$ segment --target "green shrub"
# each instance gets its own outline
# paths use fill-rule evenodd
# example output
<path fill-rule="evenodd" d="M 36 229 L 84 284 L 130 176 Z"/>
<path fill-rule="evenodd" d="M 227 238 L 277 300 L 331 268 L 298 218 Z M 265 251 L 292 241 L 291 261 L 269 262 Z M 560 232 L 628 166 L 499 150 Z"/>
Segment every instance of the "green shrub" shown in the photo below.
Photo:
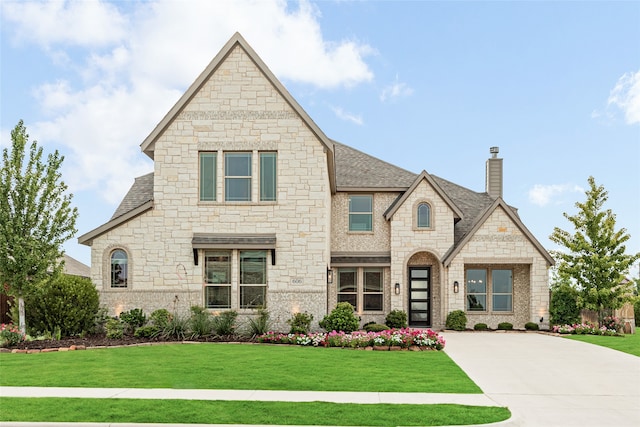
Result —
<path fill-rule="evenodd" d="M 507 322 L 502 322 L 498 324 L 498 330 L 511 330 L 513 329 L 513 325 L 511 323 Z"/>
<path fill-rule="evenodd" d="M 363 329 L 367 332 L 379 332 L 391 329 L 386 325 L 378 324 L 373 322 L 367 323 L 369 324 L 364 325 Z"/>
<path fill-rule="evenodd" d="M 307 312 L 302 313 L 298 312 L 293 314 L 293 316 L 286 322 L 290 325 L 290 329 L 289 333 L 294 334 L 308 334 L 313 320 L 313 315 L 306 313 Z"/>
<path fill-rule="evenodd" d="M 138 328 L 145 325 L 146 321 L 146 316 L 140 308 L 135 308 L 125 312 L 120 313 L 119 319 L 125 324 L 125 332 L 128 334 L 132 334 Z"/>
<path fill-rule="evenodd" d="M 634 304 L 634 313 L 635 323 L 636 327 L 640 327 L 640 297 L 637 297 Z"/>
<path fill-rule="evenodd" d="M 407 312 L 400 310 L 393 310 L 389 313 L 388 313 L 385 319 L 385 325 L 390 328 L 394 328 L 399 329 L 407 327 Z"/>
<path fill-rule="evenodd" d="M 270 316 L 269 312 L 265 309 L 258 309 L 258 316 L 254 318 L 253 316 L 248 319 L 248 332 L 251 337 L 262 335 L 270 331 Z"/>
<path fill-rule="evenodd" d="M 164 337 L 181 340 L 184 340 L 187 334 L 189 325 L 189 319 L 182 316 L 176 315 L 172 316 L 170 320 L 160 334 Z"/>
<path fill-rule="evenodd" d="M 577 305 L 578 291 L 567 283 L 562 283 L 552 287 L 550 304 L 549 308 L 550 314 L 550 323 L 554 325 L 576 324 L 581 322 L 580 310 Z"/>
<path fill-rule="evenodd" d="M 190 308 L 191 314 L 188 322 L 190 333 L 190 338 L 194 339 L 197 338 L 210 336 L 213 331 L 213 320 L 211 315 L 208 310 L 200 306 L 193 306 Z"/>
<path fill-rule="evenodd" d="M 148 325 L 137 328 L 134 333 L 134 337 L 141 338 L 152 338 L 157 337 L 160 331 L 158 327 L 154 325 Z"/>
<path fill-rule="evenodd" d="M 539 330 L 539 326 L 537 323 L 533 322 L 528 322 L 524 325 L 526 330 L 531 330 L 535 331 Z"/>
<path fill-rule="evenodd" d="M 119 319 L 112 318 L 107 321 L 106 326 L 106 337 L 109 339 L 118 339 L 122 338 L 124 334 L 125 324 Z"/>
<path fill-rule="evenodd" d="M 99 309 L 99 298 L 96 288 L 89 279 L 61 274 L 42 282 L 36 287 L 35 291 L 24 296 L 26 321 L 33 335 L 59 329 L 62 337 L 75 336 L 94 331 L 95 325 L 95 319 Z"/>
<path fill-rule="evenodd" d="M 172 318 L 172 316 L 167 309 L 157 309 L 150 314 L 149 321 L 150 323 L 155 326 L 162 330 L 168 325 Z"/>
<path fill-rule="evenodd" d="M 474 325 L 474 330 L 479 331 L 484 331 L 488 329 L 488 325 L 485 323 L 478 323 Z"/>
<path fill-rule="evenodd" d="M 467 321 L 466 314 L 461 310 L 456 310 L 449 313 L 447 317 L 445 325 L 447 329 L 452 329 L 458 331 L 462 331 L 466 329 L 466 325 Z"/>
<path fill-rule="evenodd" d="M 319 326 L 329 332 L 334 331 L 342 331 L 346 333 L 352 332 L 358 329 L 359 325 L 359 320 L 355 315 L 353 306 L 347 302 L 340 302 L 334 309 L 319 322 Z"/>
<path fill-rule="evenodd" d="M 229 310 L 221 313 L 213 318 L 213 327 L 216 334 L 222 336 L 235 335 L 236 326 L 237 312 L 233 310 Z"/>

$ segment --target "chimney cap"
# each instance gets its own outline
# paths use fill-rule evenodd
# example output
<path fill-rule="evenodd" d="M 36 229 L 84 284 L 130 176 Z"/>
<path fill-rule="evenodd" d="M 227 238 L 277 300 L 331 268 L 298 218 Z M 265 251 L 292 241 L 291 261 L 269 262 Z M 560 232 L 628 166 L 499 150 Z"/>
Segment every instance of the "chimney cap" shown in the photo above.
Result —
<path fill-rule="evenodd" d="M 499 147 L 495 146 L 491 147 L 490 148 L 490 153 L 491 153 L 493 158 L 496 158 L 498 153 L 499 153 Z"/>

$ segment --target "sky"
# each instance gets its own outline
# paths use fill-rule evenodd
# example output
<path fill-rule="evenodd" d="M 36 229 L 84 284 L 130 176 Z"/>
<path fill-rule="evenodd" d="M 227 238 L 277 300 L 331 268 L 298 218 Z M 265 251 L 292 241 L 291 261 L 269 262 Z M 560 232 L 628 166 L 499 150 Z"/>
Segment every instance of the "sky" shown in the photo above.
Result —
<path fill-rule="evenodd" d="M 630 235 L 626 253 L 640 252 L 640 1 L 446 1 L 211 1 L 207 0 L 107 1 L 0 1 L 0 149 L 10 146 L 10 132 L 22 118 L 29 134 L 49 153 L 56 149 L 65 156 L 62 174 L 79 212 L 77 236 L 64 245 L 67 254 L 90 265 L 90 248 L 77 244 L 77 238 L 108 221 L 137 176 L 153 171 L 152 161 L 140 151 L 140 144 L 233 34 L 238 30 L 327 136 L 417 174 L 423 170 L 475 191 L 485 191 L 485 163 L 490 147 L 497 146 L 504 163 L 504 201 L 517 208 L 522 221 L 547 250 L 561 249 L 548 239 L 555 227 L 574 232 L 572 224 L 563 216 L 577 213 L 576 203 L 585 201 L 590 176 L 609 193 L 605 208 L 616 214 L 616 229 L 624 228 Z M 638 277 L 638 266 L 630 276 Z"/>

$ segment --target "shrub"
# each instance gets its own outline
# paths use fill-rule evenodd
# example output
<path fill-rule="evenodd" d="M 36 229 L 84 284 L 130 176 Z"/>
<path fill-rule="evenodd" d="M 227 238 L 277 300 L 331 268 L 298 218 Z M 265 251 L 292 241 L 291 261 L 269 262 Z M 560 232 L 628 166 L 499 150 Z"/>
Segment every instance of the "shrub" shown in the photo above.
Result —
<path fill-rule="evenodd" d="M 41 282 L 35 291 L 25 296 L 25 315 L 31 331 L 35 334 L 39 332 L 53 331 L 59 328 L 62 336 L 75 336 L 94 331 L 95 319 L 99 309 L 99 298 L 96 288 L 89 279 L 61 274 Z"/>
<path fill-rule="evenodd" d="M 172 316 L 167 309 L 157 309 L 151 313 L 149 320 L 151 324 L 157 327 L 162 330 L 168 325 L 172 318 Z"/>
<path fill-rule="evenodd" d="M 134 337 L 143 338 L 152 338 L 157 337 L 160 331 L 156 326 L 152 325 L 148 325 L 137 328 L 134 333 Z"/>
<path fill-rule="evenodd" d="M 15 345 L 24 340 L 24 337 L 17 326 L 12 324 L 0 324 L 0 347 L 10 347 Z"/>
<path fill-rule="evenodd" d="M 479 331 L 484 331 L 488 329 L 488 325 L 485 323 L 476 323 L 474 326 L 474 330 Z"/>
<path fill-rule="evenodd" d="M 634 304 L 634 311 L 635 325 L 638 327 L 640 327 L 640 297 L 637 297 Z"/>
<path fill-rule="evenodd" d="M 200 306 L 193 306 L 189 309 L 191 310 L 191 315 L 188 322 L 190 333 L 191 331 L 190 337 L 193 338 L 206 337 L 212 334 L 213 328 L 213 323 L 211 314 L 204 308 Z"/>
<path fill-rule="evenodd" d="M 407 312 L 400 310 L 393 310 L 389 313 L 388 313 L 385 319 L 385 325 L 390 328 L 394 328 L 399 329 L 407 327 Z"/>
<path fill-rule="evenodd" d="M 170 321 L 167 324 L 162 330 L 161 335 L 168 338 L 173 338 L 181 340 L 185 339 L 188 329 L 189 323 L 189 319 L 182 316 L 176 315 L 171 317 Z"/>
<path fill-rule="evenodd" d="M 539 326 L 537 323 L 533 322 L 527 322 L 524 326 L 526 330 L 531 330 L 535 331 L 539 330 Z"/>
<path fill-rule="evenodd" d="M 265 309 L 258 309 L 258 316 L 254 318 L 252 317 L 248 319 L 249 335 L 253 337 L 264 334 L 269 331 L 270 327 L 270 316 L 269 312 Z"/>
<path fill-rule="evenodd" d="M 221 336 L 234 335 L 236 328 L 236 324 L 237 312 L 233 310 L 229 310 L 221 313 L 213 318 L 213 328 L 216 334 Z"/>
<path fill-rule="evenodd" d="M 549 308 L 550 314 L 550 320 L 551 324 L 555 325 L 574 324 L 580 322 L 580 310 L 577 305 L 577 299 L 578 293 L 576 289 L 565 283 L 552 287 L 550 304 Z"/>
<path fill-rule="evenodd" d="M 498 330 L 511 330 L 513 329 L 513 325 L 511 323 L 507 322 L 502 322 L 498 324 Z"/>
<path fill-rule="evenodd" d="M 342 331 L 348 333 L 352 332 L 358 329 L 359 325 L 359 320 L 355 315 L 353 306 L 347 302 L 340 302 L 334 309 L 319 322 L 319 326 L 327 331 Z"/>
<path fill-rule="evenodd" d="M 605 329 L 615 331 L 619 333 L 623 331 L 624 325 L 623 323 L 618 317 L 614 316 L 605 316 L 602 321 L 602 325 Z"/>
<path fill-rule="evenodd" d="M 146 321 L 146 317 L 142 310 L 138 308 L 134 308 L 129 311 L 120 313 L 120 319 L 125 325 L 125 331 L 127 334 L 131 334 L 138 328 L 145 325 Z"/>
<path fill-rule="evenodd" d="M 106 337 L 109 339 L 121 339 L 124 335 L 124 330 L 125 326 L 123 322 L 118 319 L 112 318 L 107 321 L 106 326 Z"/>
<path fill-rule="evenodd" d="M 313 319 L 313 315 L 309 314 L 305 312 L 303 313 L 297 312 L 286 322 L 290 325 L 290 329 L 289 333 L 294 334 L 306 334 L 309 332 Z"/>
<path fill-rule="evenodd" d="M 368 332 L 380 332 L 385 330 L 389 330 L 389 327 L 386 325 L 379 324 L 372 322 L 369 323 L 365 325 L 364 325 L 363 329 Z"/>
<path fill-rule="evenodd" d="M 461 310 L 456 310 L 449 313 L 447 317 L 445 325 L 447 329 L 452 329 L 457 331 L 461 331 L 465 330 L 467 321 L 466 314 Z"/>

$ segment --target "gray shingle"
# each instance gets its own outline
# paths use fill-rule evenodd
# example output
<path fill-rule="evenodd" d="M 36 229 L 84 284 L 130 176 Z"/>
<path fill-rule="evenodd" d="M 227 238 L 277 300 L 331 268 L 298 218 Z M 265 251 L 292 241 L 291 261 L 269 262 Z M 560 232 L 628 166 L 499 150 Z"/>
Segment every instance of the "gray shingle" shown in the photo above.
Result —
<path fill-rule="evenodd" d="M 112 220 L 136 208 L 153 199 L 153 190 L 154 174 L 150 173 L 136 178 L 132 186 L 110 219 Z"/>

